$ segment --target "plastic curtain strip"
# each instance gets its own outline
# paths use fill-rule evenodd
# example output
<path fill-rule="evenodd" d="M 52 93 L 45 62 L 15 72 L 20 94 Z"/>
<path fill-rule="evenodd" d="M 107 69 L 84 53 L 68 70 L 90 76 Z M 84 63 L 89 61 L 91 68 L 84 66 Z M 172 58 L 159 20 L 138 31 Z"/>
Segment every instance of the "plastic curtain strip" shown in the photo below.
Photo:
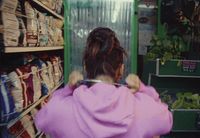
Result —
<path fill-rule="evenodd" d="M 82 58 L 84 48 L 86 43 L 86 39 L 90 31 L 97 27 L 108 27 L 112 29 L 116 32 L 116 34 L 119 39 L 122 46 L 124 47 L 128 54 L 128 58 L 125 61 L 125 74 L 126 76 L 131 69 L 131 64 L 130 60 L 131 54 L 131 20 L 134 9 L 133 2 L 133 0 L 68 0 L 69 8 L 70 6 L 69 13 L 70 11 L 69 16 L 70 38 L 70 44 L 71 46 L 70 51 L 71 55 L 70 60 L 70 68 L 71 70 L 75 69 L 82 70 Z"/>

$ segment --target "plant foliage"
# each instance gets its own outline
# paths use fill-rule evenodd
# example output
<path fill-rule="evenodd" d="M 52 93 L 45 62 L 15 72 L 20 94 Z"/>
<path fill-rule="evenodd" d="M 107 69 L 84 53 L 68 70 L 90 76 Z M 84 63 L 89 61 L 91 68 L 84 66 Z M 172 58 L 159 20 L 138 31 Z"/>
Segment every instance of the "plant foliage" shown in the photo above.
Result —
<path fill-rule="evenodd" d="M 182 59 L 181 54 L 181 52 L 185 50 L 185 46 L 184 42 L 182 38 L 176 35 L 172 36 L 169 36 L 165 35 L 164 37 L 160 37 L 157 35 L 153 35 L 153 36 L 150 42 L 152 44 L 149 47 L 147 55 L 147 59 L 152 60 L 156 60 L 154 59 L 160 58 L 163 63 L 168 60 L 173 59 Z"/>

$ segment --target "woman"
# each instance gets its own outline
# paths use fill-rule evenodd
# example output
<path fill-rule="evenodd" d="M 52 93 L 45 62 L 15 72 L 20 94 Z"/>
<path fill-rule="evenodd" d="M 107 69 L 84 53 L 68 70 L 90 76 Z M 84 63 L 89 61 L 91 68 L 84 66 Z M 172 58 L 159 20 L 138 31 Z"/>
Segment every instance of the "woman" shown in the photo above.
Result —
<path fill-rule="evenodd" d="M 118 85 L 117 83 L 122 76 L 124 67 L 123 63 L 123 59 L 126 54 L 115 34 L 111 29 L 98 27 L 89 34 L 83 59 L 84 68 L 89 83 L 76 85 L 78 81 L 83 79 L 82 75 L 77 72 L 73 72 L 69 77 L 69 83 L 63 88 L 56 91 L 50 100 L 38 113 L 35 118 L 36 127 L 55 138 L 106 138 L 110 137 L 115 138 L 149 138 L 167 133 L 172 129 L 172 115 L 167 105 L 161 102 L 158 94 L 153 87 L 146 86 L 139 80 L 137 76 L 132 74 L 127 77 L 126 80 L 128 87 Z"/>

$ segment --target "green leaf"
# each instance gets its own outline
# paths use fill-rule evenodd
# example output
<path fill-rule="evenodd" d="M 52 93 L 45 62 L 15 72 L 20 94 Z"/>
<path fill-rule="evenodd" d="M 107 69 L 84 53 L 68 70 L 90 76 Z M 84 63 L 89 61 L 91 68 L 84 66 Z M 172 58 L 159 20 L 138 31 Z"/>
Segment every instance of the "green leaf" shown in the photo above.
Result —
<path fill-rule="evenodd" d="M 164 35 L 161 37 L 157 35 L 153 35 L 151 41 L 150 40 L 151 46 L 150 44 L 149 52 L 147 52 L 152 54 L 148 55 L 150 54 L 147 54 L 147 58 L 152 60 L 153 59 L 159 58 L 161 59 L 163 63 L 168 60 L 173 59 L 180 59 L 181 52 L 183 51 L 184 42 L 182 38 L 180 36 L 176 35 L 170 37 L 166 35 Z"/>

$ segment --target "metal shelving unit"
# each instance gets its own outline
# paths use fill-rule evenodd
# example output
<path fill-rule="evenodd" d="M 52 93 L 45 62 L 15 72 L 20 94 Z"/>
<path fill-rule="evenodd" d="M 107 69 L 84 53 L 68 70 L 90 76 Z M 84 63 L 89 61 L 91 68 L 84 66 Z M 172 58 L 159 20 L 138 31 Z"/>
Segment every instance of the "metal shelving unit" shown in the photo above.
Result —
<path fill-rule="evenodd" d="M 55 12 L 42 3 L 40 1 L 36 0 L 31 0 L 37 4 L 39 5 L 37 6 L 40 6 L 47 11 L 56 17 L 62 20 L 64 20 L 64 18 L 60 15 Z"/>
<path fill-rule="evenodd" d="M 154 76 L 162 78 L 200 78 L 200 76 L 188 76 L 174 75 L 160 75 L 149 73 L 148 78 L 148 85 L 151 85 L 152 76 Z"/>
<path fill-rule="evenodd" d="M 10 128 L 12 126 L 18 121 L 31 111 L 33 109 L 36 107 L 43 101 L 48 97 L 57 89 L 63 84 L 63 80 L 59 82 L 48 94 L 42 97 L 37 101 L 31 105 L 25 110 L 16 118 L 8 122 L 9 123 L 0 124 L 0 126 L 7 126 L 7 128 Z"/>
<path fill-rule="evenodd" d="M 154 61 L 154 63 L 151 61 L 145 63 L 144 68 L 146 68 L 145 73 L 145 80 L 149 82 L 148 83 L 149 85 L 153 85 L 159 92 L 163 92 L 163 90 L 167 90 L 171 95 L 171 93 L 175 95 L 177 93 L 192 92 L 200 94 L 199 93 L 200 88 L 199 85 L 199 78 L 200 80 L 199 71 L 199 59 L 189 58 L 185 58 L 191 60 L 171 60 L 170 63 L 168 62 L 163 65 L 161 65 L 159 61 Z M 162 137 L 165 138 L 170 138 L 175 137 L 180 138 L 178 137 L 185 138 L 195 138 L 200 136 L 200 129 L 199 122 L 200 118 L 199 114 L 200 110 L 198 109 L 189 109 L 183 108 L 185 109 L 171 109 L 171 110 L 173 114 L 173 127 L 170 134 Z M 175 5 L 171 5 L 171 7 L 169 3 L 174 4 L 174 2 L 178 2 L 174 0 L 175 1 L 171 1 L 157 0 L 157 6 L 158 4 L 157 13 L 158 18 L 157 27 L 157 35 L 162 36 L 164 31 L 165 32 L 163 23 L 164 19 L 171 19 L 170 16 L 164 16 L 163 15 L 164 10 L 162 9 L 163 3 L 164 2 L 168 2 L 165 11 L 166 13 L 170 13 L 166 9 L 171 10 L 171 8 Z M 168 23 L 168 29 L 170 28 L 172 29 L 170 25 Z M 167 21 L 171 22 L 173 20 L 167 20 Z M 192 2 L 192 0 L 188 0 L 188 1 Z M 172 23 L 172 26 L 176 24 Z M 177 28 L 181 26 L 177 25 L 178 26 Z M 177 64 L 177 63 L 181 63 L 182 64 Z M 181 0 L 179 4 L 182 2 Z M 179 7 L 181 7 L 180 4 Z M 174 27 L 173 30 L 175 30 Z M 188 6 L 184 7 L 185 8 Z M 163 19 L 162 16 L 164 17 Z M 183 32 L 182 33 L 184 36 Z"/>
<path fill-rule="evenodd" d="M 46 47 L 5 47 L 4 52 L 5 53 L 12 53 L 27 52 L 31 52 L 44 51 L 59 50 L 64 49 L 64 46 L 56 46 L 48 47 L 50 46 Z"/>
<path fill-rule="evenodd" d="M 19 56 L 23 55 L 29 52 L 43 52 L 45 53 L 49 51 L 51 55 L 52 51 L 54 51 L 58 52 L 60 55 L 60 52 L 64 51 L 64 46 L 63 44 L 59 44 L 55 45 L 54 44 L 43 46 L 38 46 L 32 47 L 27 45 L 21 46 L 18 43 L 18 46 L 0 46 L 0 50 L 2 57 L 2 59 L 1 60 L 7 56 L 8 55 L 10 56 L 15 55 L 19 53 Z M 63 85 L 64 79 L 63 77 L 59 82 L 53 89 L 49 90 L 48 94 L 41 97 L 36 101 L 30 105 L 22 111 L 18 113 L 17 112 L 17 117 L 13 119 L 8 122 L 4 123 L 0 123 L 0 129 L 1 127 L 0 134 L 1 136 L 1 130 L 8 130 L 19 121 L 24 117 L 29 114 L 32 110 L 38 106 L 46 99 L 57 89 Z M 63 17 L 47 6 L 38 0 L 33 0 L 27 1 L 29 0 L 25 0 L 22 2 L 26 1 L 30 2 L 32 6 L 42 13 L 46 13 L 46 14 L 51 16 L 55 19 L 57 19 L 63 22 L 64 22 L 64 17 Z M 0 12 L 6 12 L 11 14 L 15 14 L 15 16 L 20 17 L 26 19 L 30 19 L 37 20 L 38 17 L 33 17 L 35 18 L 29 17 L 22 12 L 18 13 L 20 12 L 15 11 L 11 13 L 10 11 L 4 11 L 1 9 L 0 8 Z M 43 133 L 38 132 L 35 136 L 36 137 L 42 137 Z M 5 28 L 2 28 L 5 26 L 1 25 L 3 26 L 0 26 L 0 32 L 3 33 Z M 20 134 L 15 137 L 19 137 L 21 133 L 23 133 L 24 130 L 20 132 Z M 19 3 L 20 0 L 18 0 Z M 61 29 L 63 28 L 58 28 Z M 55 51 L 58 50 L 60 51 Z"/>
<path fill-rule="evenodd" d="M 40 47 L 42 46 L 30 47 L 26 46 L 22 47 L 20 46 L 14 47 L 10 46 L 6 46 L 2 49 L 2 52 L 7 53 L 13 53 L 26 52 L 30 52 L 47 51 L 56 50 L 60 50 L 64 49 L 64 46 L 44 46 Z M 64 17 L 62 17 L 62 16 L 58 14 L 54 11 L 39 1 L 37 0 L 32 0 L 32 2 L 33 2 L 39 6 L 44 10 L 52 15 L 56 18 L 60 19 L 60 20 L 64 21 Z M 5 12 L 13 14 L 17 15 L 16 16 L 28 18 L 28 17 L 25 15 L 17 13 L 12 13 L 8 11 L 4 11 Z M 3 32 L 4 30 L 1 26 L 0 32 Z M 3 11 L 3 10 L 0 9 L 0 11 Z M 29 19 L 33 19 L 31 18 L 29 18 Z"/>

